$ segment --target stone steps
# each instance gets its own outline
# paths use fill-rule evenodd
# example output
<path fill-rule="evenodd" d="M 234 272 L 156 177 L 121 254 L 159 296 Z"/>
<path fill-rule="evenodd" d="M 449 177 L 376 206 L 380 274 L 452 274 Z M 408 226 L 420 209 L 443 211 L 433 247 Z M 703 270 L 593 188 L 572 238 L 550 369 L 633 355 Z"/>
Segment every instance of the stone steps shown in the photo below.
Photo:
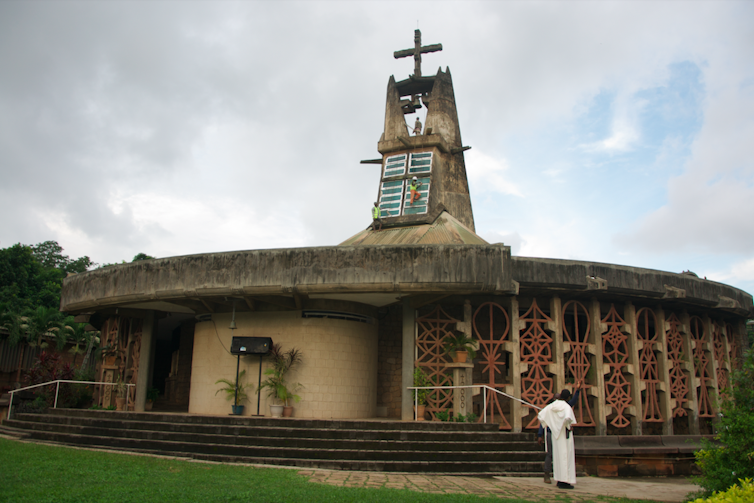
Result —
<path fill-rule="evenodd" d="M 185 457 L 204 460 L 333 469 L 444 473 L 541 475 L 543 455 L 532 434 L 499 432 L 496 425 L 428 422 L 316 420 L 141 413 L 64 409 L 57 409 L 47 414 L 17 414 L 2 425 L 8 430 L 18 432 L 40 441 Z"/>

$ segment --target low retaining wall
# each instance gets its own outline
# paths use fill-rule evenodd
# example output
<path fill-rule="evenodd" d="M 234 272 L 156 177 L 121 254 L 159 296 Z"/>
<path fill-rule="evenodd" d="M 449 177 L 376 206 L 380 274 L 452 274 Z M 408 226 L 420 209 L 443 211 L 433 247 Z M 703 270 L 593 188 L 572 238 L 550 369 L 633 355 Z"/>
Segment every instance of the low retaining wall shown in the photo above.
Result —
<path fill-rule="evenodd" d="M 713 436 L 688 435 L 660 436 L 645 435 L 641 436 L 575 436 L 576 462 L 578 471 L 594 476 L 605 477 L 690 476 L 700 473 L 695 463 L 694 452 L 702 447 L 702 437 L 713 441 Z"/>

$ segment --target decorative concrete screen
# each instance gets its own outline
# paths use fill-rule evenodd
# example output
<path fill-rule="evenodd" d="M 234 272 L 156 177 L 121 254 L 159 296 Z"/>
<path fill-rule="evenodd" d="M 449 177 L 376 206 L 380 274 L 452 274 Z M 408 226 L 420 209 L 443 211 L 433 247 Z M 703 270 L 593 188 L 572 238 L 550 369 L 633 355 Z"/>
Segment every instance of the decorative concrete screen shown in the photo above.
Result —
<path fill-rule="evenodd" d="M 403 154 L 399 155 L 393 156 L 386 158 L 383 176 L 386 178 L 389 177 L 405 175 L 406 167 L 407 154 Z"/>

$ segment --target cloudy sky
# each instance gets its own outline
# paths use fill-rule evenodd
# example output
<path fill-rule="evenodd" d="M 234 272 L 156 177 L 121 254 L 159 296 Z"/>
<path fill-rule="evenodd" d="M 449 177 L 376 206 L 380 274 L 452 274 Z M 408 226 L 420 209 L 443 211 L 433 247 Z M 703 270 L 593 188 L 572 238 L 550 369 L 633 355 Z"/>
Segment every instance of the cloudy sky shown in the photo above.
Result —
<path fill-rule="evenodd" d="M 57 240 L 71 257 L 87 255 L 98 263 L 119 262 L 141 252 L 160 257 L 231 250 L 335 245 L 367 226 L 378 188 L 379 167 L 358 162 L 380 156 L 375 149 L 383 127 L 386 85 L 391 74 L 401 81 L 414 71 L 412 59 L 394 60 L 392 51 L 413 47 L 413 29 L 421 28 L 424 44 L 443 43 L 443 51 L 423 56 L 424 75 L 448 66 L 452 72 L 464 144 L 477 232 L 488 241 L 510 244 L 514 255 L 597 261 L 680 272 L 686 270 L 754 293 L 754 2 L 716 1 L 377 2 L 357 1 L 18 2 L 0 1 L 0 247 Z"/>

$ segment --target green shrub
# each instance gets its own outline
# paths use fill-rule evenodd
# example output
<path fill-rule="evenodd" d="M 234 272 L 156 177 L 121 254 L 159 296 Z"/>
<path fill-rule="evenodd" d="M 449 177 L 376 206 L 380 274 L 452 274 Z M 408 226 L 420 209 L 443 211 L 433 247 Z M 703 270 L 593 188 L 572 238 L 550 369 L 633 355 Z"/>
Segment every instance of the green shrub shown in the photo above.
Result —
<path fill-rule="evenodd" d="M 415 387 L 427 387 L 434 386 L 432 382 L 423 371 L 421 367 L 416 367 L 414 371 L 413 378 Z M 427 397 L 432 390 L 428 389 L 421 389 L 417 390 L 414 390 L 415 398 L 419 405 L 427 405 Z"/>
<path fill-rule="evenodd" d="M 476 421 L 478 417 L 477 415 L 472 412 L 465 416 L 461 414 L 455 417 L 454 421 L 457 422 L 465 422 L 472 423 Z"/>
<path fill-rule="evenodd" d="M 438 420 L 443 422 L 447 422 L 450 421 L 450 414 L 448 410 L 440 410 L 442 411 L 438 411 L 435 415 Z"/>
<path fill-rule="evenodd" d="M 739 479 L 740 485 L 734 485 L 725 491 L 715 493 L 710 497 L 705 499 L 703 498 L 696 499 L 691 503 L 749 503 L 754 502 L 754 482 L 748 478 L 746 479 Z"/>
<path fill-rule="evenodd" d="M 709 494 L 722 492 L 735 485 L 739 479 L 754 479 L 754 404 L 754 350 L 750 349 L 745 352 L 740 368 L 731 373 L 731 389 L 725 392 L 728 398 L 722 401 L 722 414 L 716 429 L 716 439 L 721 443 L 717 446 L 706 440 L 703 448 L 695 453 L 696 462 L 703 474 L 694 481 Z"/>
<path fill-rule="evenodd" d="M 48 409 L 48 405 L 47 400 L 44 396 L 38 396 L 32 401 L 27 401 L 23 402 L 18 406 L 17 413 L 26 413 L 37 414 L 46 413 Z"/>

